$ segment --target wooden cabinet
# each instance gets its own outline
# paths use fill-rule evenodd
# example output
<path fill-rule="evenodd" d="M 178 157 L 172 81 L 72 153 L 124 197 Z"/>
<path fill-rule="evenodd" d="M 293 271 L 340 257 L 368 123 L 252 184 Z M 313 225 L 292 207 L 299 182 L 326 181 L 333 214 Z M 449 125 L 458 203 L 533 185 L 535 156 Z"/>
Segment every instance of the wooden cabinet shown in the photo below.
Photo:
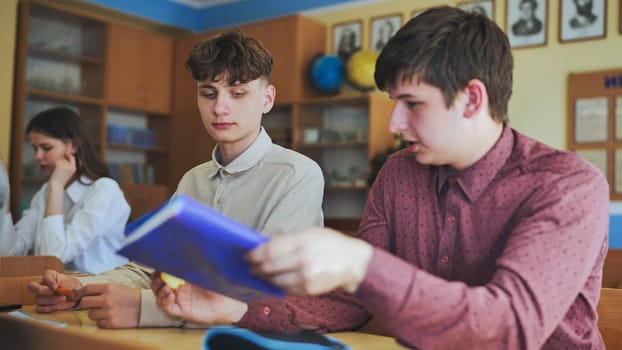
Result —
<path fill-rule="evenodd" d="M 157 185 L 139 185 L 122 185 L 121 187 L 129 204 L 132 209 L 132 212 L 130 216 L 130 221 L 136 220 L 138 218 L 143 214 L 153 210 L 160 206 L 164 202 L 170 198 L 170 192 L 167 186 Z"/>
<path fill-rule="evenodd" d="M 24 208 L 28 206 L 31 198 L 45 180 L 34 158 L 33 153 L 25 134 L 25 128 L 29 120 L 37 113 L 53 106 L 64 105 L 76 110 L 83 119 L 95 144 L 101 146 L 105 136 L 105 130 L 102 126 L 105 118 L 105 109 L 103 80 L 105 68 L 104 47 L 96 44 L 105 42 L 106 32 L 104 23 L 74 15 L 52 8 L 30 3 L 20 3 L 19 8 L 18 32 L 12 125 L 11 163 L 9 164 L 11 188 L 11 207 L 13 215 L 18 218 Z"/>
<path fill-rule="evenodd" d="M 367 196 L 370 159 L 395 143 L 394 136 L 386 129 L 393 105 L 392 101 L 382 94 L 365 94 L 335 96 L 305 100 L 292 106 L 293 128 L 293 148 L 318 162 L 323 171 L 326 183 L 323 206 L 326 226 L 352 232 L 357 228 L 364 208 Z"/>
<path fill-rule="evenodd" d="M 156 207 L 169 197 L 173 186 L 169 175 L 170 171 L 171 95 L 173 44 L 172 38 L 137 28 L 110 23 L 107 27 L 106 77 L 105 81 L 106 101 L 108 106 L 107 121 L 106 160 L 113 170 L 113 174 L 121 184 L 127 199 L 132 209 L 132 220 Z M 121 137 L 111 135 L 112 131 L 117 131 Z"/>
<path fill-rule="evenodd" d="M 106 90 L 107 102 L 113 106 L 169 114 L 171 98 L 170 89 L 172 78 L 172 39 L 156 33 L 116 24 L 108 24 L 108 33 L 106 61 L 108 65 L 106 75 Z"/>
<path fill-rule="evenodd" d="M 113 171 L 112 162 L 129 162 L 149 171 L 138 173 L 130 169 L 129 177 L 138 175 L 139 180 L 122 186 L 130 203 L 138 203 L 131 208 L 133 217 L 162 202 L 171 193 L 169 152 L 170 140 L 170 89 L 172 78 L 172 39 L 167 36 L 97 20 L 67 9 L 27 2 L 19 4 L 18 36 L 16 56 L 15 89 L 13 107 L 11 162 L 9 166 L 11 186 L 11 210 L 16 221 L 46 179 L 40 171 L 25 134 L 25 126 L 34 115 L 48 108 L 64 105 L 74 109 L 84 121 L 94 144 Z M 115 125 L 126 129 L 127 140 L 121 142 L 112 135 Z M 143 197 L 152 202 L 147 206 Z"/>
<path fill-rule="evenodd" d="M 272 53 L 274 64 L 271 80 L 276 87 L 277 93 L 276 101 L 280 104 L 293 103 L 305 98 L 322 96 L 319 92 L 314 89 L 308 81 L 306 72 L 314 56 L 325 51 L 326 29 L 325 25 L 300 15 L 294 15 L 242 26 L 246 34 L 259 40 Z"/>

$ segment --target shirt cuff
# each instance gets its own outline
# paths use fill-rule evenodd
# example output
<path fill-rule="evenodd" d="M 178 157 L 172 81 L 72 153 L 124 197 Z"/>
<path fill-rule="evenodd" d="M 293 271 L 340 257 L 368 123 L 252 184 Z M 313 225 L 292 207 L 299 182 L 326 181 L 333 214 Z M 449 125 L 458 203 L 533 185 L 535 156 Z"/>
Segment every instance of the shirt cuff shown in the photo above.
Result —
<path fill-rule="evenodd" d="M 285 332 L 294 332 L 300 329 L 294 324 L 296 313 L 289 307 L 284 299 L 270 298 L 264 298 L 248 303 L 248 310 L 244 315 L 235 325 L 240 327 L 261 330 L 265 330 Z"/>
<path fill-rule="evenodd" d="M 156 301 L 155 296 L 150 289 L 141 289 L 141 305 L 139 321 L 139 327 L 181 327 L 186 323 L 180 319 L 171 317 L 158 307 Z"/>

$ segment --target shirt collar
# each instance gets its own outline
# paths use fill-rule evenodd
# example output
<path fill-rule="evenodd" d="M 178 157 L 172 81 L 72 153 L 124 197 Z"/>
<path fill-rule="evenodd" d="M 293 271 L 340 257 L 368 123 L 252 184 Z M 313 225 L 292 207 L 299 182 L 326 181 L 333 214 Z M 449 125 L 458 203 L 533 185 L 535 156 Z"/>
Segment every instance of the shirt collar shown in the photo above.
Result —
<path fill-rule="evenodd" d="M 460 187 L 471 202 L 475 201 L 492 181 L 503 166 L 511 154 L 514 141 L 514 134 L 509 126 L 505 123 L 501 136 L 494 146 L 479 160 L 461 173 L 457 175 L 447 166 L 440 167 L 438 172 L 437 191 L 440 194 L 443 187 L 447 181 L 454 181 Z"/>
<path fill-rule="evenodd" d="M 93 181 L 89 178 L 83 175 L 80 177 L 80 181 L 76 180 L 71 183 L 66 189 L 65 191 L 67 195 L 73 202 L 73 203 L 77 203 L 84 197 Z"/>
<path fill-rule="evenodd" d="M 221 170 L 229 174 L 239 173 L 250 169 L 260 162 L 260 161 L 268 151 L 272 144 L 272 140 L 263 127 L 261 127 L 259 135 L 248 148 L 228 164 L 224 167 L 220 162 L 220 149 L 219 144 L 215 146 L 212 152 L 212 159 L 215 166 L 208 171 L 208 176 L 213 177 Z"/>

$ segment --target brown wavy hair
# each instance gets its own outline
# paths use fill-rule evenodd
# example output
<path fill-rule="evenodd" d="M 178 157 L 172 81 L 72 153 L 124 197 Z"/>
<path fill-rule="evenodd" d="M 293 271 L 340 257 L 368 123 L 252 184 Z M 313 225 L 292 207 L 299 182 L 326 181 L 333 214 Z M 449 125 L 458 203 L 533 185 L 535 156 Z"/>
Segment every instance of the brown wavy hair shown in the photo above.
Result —
<path fill-rule="evenodd" d="M 192 74 L 195 81 L 202 81 L 208 79 L 214 81 L 226 78 L 228 84 L 232 85 L 237 82 L 246 83 L 261 78 L 268 80 L 272 70 L 273 60 L 268 50 L 256 39 L 246 36 L 242 30 L 237 29 L 223 33 L 216 37 L 197 44 L 192 50 L 186 62 L 186 67 Z"/>

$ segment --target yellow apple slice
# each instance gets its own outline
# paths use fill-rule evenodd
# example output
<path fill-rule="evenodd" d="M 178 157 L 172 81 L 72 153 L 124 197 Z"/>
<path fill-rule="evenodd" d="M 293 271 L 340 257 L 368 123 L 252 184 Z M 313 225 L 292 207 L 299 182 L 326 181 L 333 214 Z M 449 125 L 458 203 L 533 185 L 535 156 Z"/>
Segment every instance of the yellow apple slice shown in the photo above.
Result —
<path fill-rule="evenodd" d="M 181 285 L 185 284 L 185 280 L 182 279 L 166 273 L 162 272 L 161 274 L 161 278 L 165 284 L 166 284 L 173 289 L 178 289 Z"/>

